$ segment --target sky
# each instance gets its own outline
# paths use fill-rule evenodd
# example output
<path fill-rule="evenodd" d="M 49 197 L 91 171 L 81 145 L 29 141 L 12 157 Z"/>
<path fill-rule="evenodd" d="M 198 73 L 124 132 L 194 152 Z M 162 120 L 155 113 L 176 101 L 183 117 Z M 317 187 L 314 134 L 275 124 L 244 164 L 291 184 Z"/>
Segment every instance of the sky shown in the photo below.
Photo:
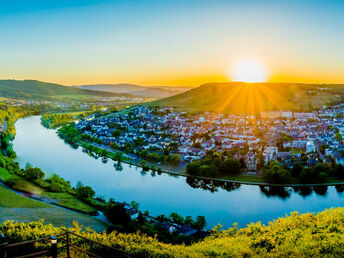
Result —
<path fill-rule="evenodd" d="M 183 0 L 166 1 L 102 0 L 13 0 L 0 2 L 0 79 L 33 79 L 70 85 L 104 83 L 131 83 L 145 85 L 195 86 L 209 82 L 221 82 L 233 80 L 231 72 L 235 63 L 244 58 L 256 59 L 270 71 L 268 81 L 277 82 L 332 83 L 344 83 L 344 5 L 344 1 L 295 1 L 265 0 L 255 1 Z"/>

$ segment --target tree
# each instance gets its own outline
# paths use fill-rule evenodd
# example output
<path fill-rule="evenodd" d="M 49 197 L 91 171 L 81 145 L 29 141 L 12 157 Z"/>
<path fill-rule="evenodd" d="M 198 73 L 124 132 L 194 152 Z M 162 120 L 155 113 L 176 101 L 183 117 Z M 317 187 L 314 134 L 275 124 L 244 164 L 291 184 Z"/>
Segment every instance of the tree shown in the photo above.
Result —
<path fill-rule="evenodd" d="M 246 168 L 246 164 L 244 158 L 240 158 L 240 160 L 239 160 L 241 168 Z"/>
<path fill-rule="evenodd" d="M 147 160 L 142 159 L 140 162 L 141 166 L 144 168 L 147 162 L 145 161 Z"/>
<path fill-rule="evenodd" d="M 115 150 L 118 149 L 118 146 L 115 142 L 111 142 L 110 145 L 111 148 Z"/>
<path fill-rule="evenodd" d="M 79 199 L 85 199 L 89 197 L 94 197 L 95 193 L 93 189 L 89 186 L 81 186 L 76 189 L 76 197 Z"/>
<path fill-rule="evenodd" d="M 302 183 L 310 183 L 317 180 L 317 175 L 315 175 L 314 170 L 311 168 L 303 168 L 299 176 L 301 184 Z"/>
<path fill-rule="evenodd" d="M 200 175 L 205 176 L 213 176 L 217 175 L 218 170 L 216 166 L 213 164 L 209 165 L 201 165 L 200 168 Z"/>
<path fill-rule="evenodd" d="M 190 163 L 189 163 L 186 168 L 186 172 L 191 175 L 199 175 L 200 171 L 200 167 L 201 165 L 199 161 L 194 161 Z"/>
<path fill-rule="evenodd" d="M 34 180 L 41 179 L 43 178 L 45 174 L 44 173 L 40 168 L 36 168 L 28 167 L 25 171 L 25 178 L 29 179 L 30 180 Z"/>
<path fill-rule="evenodd" d="M 339 141 L 341 145 L 343 142 L 343 138 L 340 132 L 337 132 L 335 135 L 335 139 Z"/>
<path fill-rule="evenodd" d="M 222 144 L 222 142 L 220 141 L 215 141 L 215 145 L 217 146 L 221 146 Z"/>
<path fill-rule="evenodd" d="M 130 221 L 131 221 L 130 216 L 127 212 L 125 208 L 122 204 L 112 203 L 108 205 L 105 210 L 104 213 L 111 223 L 124 226 L 124 227 L 128 225 Z"/>
<path fill-rule="evenodd" d="M 119 129 L 117 129 L 113 131 L 112 134 L 113 137 L 119 137 L 121 133 L 121 130 Z"/>
<path fill-rule="evenodd" d="M 135 201 L 131 201 L 130 205 L 136 210 L 139 210 L 139 206 L 140 204 L 139 203 Z"/>
<path fill-rule="evenodd" d="M 334 175 L 338 178 L 344 178 L 344 166 L 341 164 L 336 164 L 335 167 L 334 171 Z"/>
<path fill-rule="evenodd" d="M 276 144 L 278 148 L 279 151 L 283 151 L 284 150 L 283 146 L 283 142 L 290 142 L 294 139 L 291 136 L 284 133 L 281 133 L 280 136 L 281 137 L 277 139 L 277 143 Z"/>
<path fill-rule="evenodd" d="M 191 146 L 194 148 L 202 148 L 202 146 L 200 142 L 196 142 Z"/>
<path fill-rule="evenodd" d="M 104 149 L 101 150 L 101 155 L 104 157 L 108 156 L 107 155 L 107 151 Z"/>
<path fill-rule="evenodd" d="M 121 162 L 123 154 L 122 153 L 118 151 L 118 153 L 117 151 L 114 155 L 114 160 L 118 162 L 118 163 Z"/>
<path fill-rule="evenodd" d="M 228 158 L 230 159 L 226 159 L 220 166 L 220 172 L 226 174 L 239 174 L 241 171 L 241 165 L 240 161 L 234 159 Z"/>
<path fill-rule="evenodd" d="M 184 224 L 184 218 L 180 215 L 174 212 L 169 215 L 171 216 L 169 216 L 173 223 L 175 223 L 179 225 L 180 225 Z"/>
<path fill-rule="evenodd" d="M 198 230 L 202 230 L 207 224 L 206 220 L 204 216 L 198 216 L 194 222 L 192 224 L 193 227 Z"/>
<path fill-rule="evenodd" d="M 263 175 L 266 180 L 271 183 L 287 183 L 291 181 L 291 174 L 288 170 L 284 169 L 280 163 L 276 161 L 272 161 L 274 162 L 271 162 L 270 167 L 264 171 Z"/>
<path fill-rule="evenodd" d="M 178 165 L 180 163 L 181 159 L 180 155 L 176 154 L 172 154 L 170 155 L 169 156 L 169 160 L 172 165 Z"/>
<path fill-rule="evenodd" d="M 302 170 L 302 165 L 298 163 L 297 163 L 295 164 L 294 164 L 292 169 L 291 172 L 292 176 L 296 178 L 299 177 L 300 174 Z"/>

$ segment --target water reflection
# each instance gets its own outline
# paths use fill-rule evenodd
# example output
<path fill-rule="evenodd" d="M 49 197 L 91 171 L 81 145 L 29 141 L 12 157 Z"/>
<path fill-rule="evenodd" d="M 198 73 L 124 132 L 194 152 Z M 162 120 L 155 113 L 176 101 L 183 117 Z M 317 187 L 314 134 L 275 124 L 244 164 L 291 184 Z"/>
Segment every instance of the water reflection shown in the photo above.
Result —
<path fill-rule="evenodd" d="M 329 187 L 325 185 L 321 185 L 319 186 L 314 186 L 313 189 L 315 192 L 316 193 L 319 195 L 324 196 L 326 195 L 328 188 Z"/>
<path fill-rule="evenodd" d="M 290 197 L 293 189 L 294 193 L 298 193 L 300 196 L 305 197 L 310 196 L 313 192 L 313 191 L 318 195 L 322 196 L 326 196 L 328 191 L 328 186 L 324 185 L 320 185 L 318 186 L 308 186 L 290 187 L 268 186 L 260 186 L 260 189 L 263 194 L 268 197 L 276 196 L 282 198 L 280 199 L 285 199 Z M 344 192 L 344 185 L 336 185 L 335 188 L 336 189 L 338 193 L 340 193 Z"/>
<path fill-rule="evenodd" d="M 344 185 L 336 185 L 335 187 L 338 193 L 343 193 L 344 191 Z"/>
<path fill-rule="evenodd" d="M 114 163 L 114 167 L 116 171 L 122 171 L 123 169 L 123 167 L 121 163 Z"/>
<path fill-rule="evenodd" d="M 193 188 L 200 188 L 204 190 L 207 190 L 213 193 L 219 191 L 217 190 L 222 189 L 228 191 L 232 191 L 237 189 L 240 188 L 241 184 L 237 183 L 227 182 L 216 181 L 191 177 L 187 177 L 186 180 L 187 184 L 191 186 Z"/>
<path fill-rule="evenodd" d="M 301 196 L 305 197 L 311 195 L 313 190 L 312 187 L 307 186 L 304 186 L 300 187 L 293 187 L 295 193 L 299 193 Z"/>
<path fill-rule="evenodd" d="M 281 198 L 282 199 L 286 199 L 290 197 L 292 192 L 291 188 L 287 187 L 271 186 L 259 186 L 261 191 L 265 196 L 270 197 L 274 197 L 276 196 Z"/>

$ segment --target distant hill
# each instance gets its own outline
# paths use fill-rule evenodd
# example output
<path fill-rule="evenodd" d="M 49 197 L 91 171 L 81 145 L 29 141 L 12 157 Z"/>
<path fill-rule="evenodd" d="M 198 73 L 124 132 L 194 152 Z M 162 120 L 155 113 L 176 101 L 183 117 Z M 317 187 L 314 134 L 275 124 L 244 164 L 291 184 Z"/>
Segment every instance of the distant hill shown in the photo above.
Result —
<path fill-rule="evenodd" d="M 310 111 L 314 109 L 324 107 L 322 106 L 342 102 L 344 99 L 344 85 L 287 83 L 242 83 L 232 82 L 230 83 L 209 83 L 183 93 L 173 96 L 148 103 L 146 105 L 155 106 L 171 106 L 183 110 L 191 112 L 210 111 L 241 114 L 244 113 L 259 113 L 260 111 L 279 110 Z"/>
<path fill-rule="evenodd" d="M 75 86 L 76 88 L 80 88 L 89 90 L 109 92 L 120 93 L 129 93 L 135 96 L 143 97 L 158 98 L 163 98 L 175 95 L 186 91 L 192 88 L 188 87 L 181 86 L 177 87 L 167 86 L 143 86 L 131 84 L 96 84 L 94 85 L 85 85 Z"/>
<path fill-rule="evenodd" d="M 88 90 L 75 88 L 52 83 L 48 83 L 34 80 L 0 80 L 0 96 L 8 98 L 33 99 L 50 99 L 54 97 L 61 96 L 107 96 L 116 95 L 112 93 L 96 92 Z"/>

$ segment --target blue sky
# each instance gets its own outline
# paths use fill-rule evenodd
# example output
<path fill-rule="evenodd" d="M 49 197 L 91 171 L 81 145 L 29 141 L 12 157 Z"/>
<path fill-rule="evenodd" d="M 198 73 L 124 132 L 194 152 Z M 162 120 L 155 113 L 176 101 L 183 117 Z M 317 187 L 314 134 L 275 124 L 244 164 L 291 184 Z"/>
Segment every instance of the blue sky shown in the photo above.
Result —
<path fill-rule="evenodd" d="M 233 63 L 243 57 L 253 57 L 261 61 L 270 71 L 272 81 L 337 82 L 344 82 L 344 51 L 342 47 L 344 40 L 343 1 L 142 1 L 131 1 L 61 0 L 59 1 L 7 1 L 0 6 L 0 78 L 36 79 L 67 84 L 126 82 L 150 85 L 154 84 L 177 85 L 196 85 L 210 81 L 218 81 L 231 80 L 230 70 Z"/>

